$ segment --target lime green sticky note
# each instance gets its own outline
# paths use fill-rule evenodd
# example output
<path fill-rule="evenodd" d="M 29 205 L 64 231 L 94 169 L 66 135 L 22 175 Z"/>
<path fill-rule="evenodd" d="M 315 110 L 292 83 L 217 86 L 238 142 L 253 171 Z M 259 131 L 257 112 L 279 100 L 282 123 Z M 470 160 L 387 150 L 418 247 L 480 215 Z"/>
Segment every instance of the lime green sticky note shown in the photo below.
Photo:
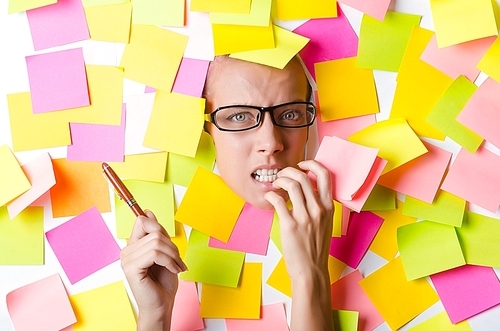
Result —
<path fill-rule="evenodd" d="M 465 265 L 465 261 L 456 232 L 454 227 L 430 221 L 423 221 L 401 226 L 397 231 L 397 240 L 407 279 L 412 280 L 423 277 L 460 266 Z"/>
<path fill-rule="evenodd" d="M 361 24 L 359 41 L 357 63 L 359 67 L 397 72 L 399 68 L 408 42 L 414 26 L 418 26 L 420 22 L 421 16 L 394 12 L 387 12 L 383 22 L 368 15 L 363 15 Z"/>
<path fill-rule="evenodd" d="M 165 174 L 167 165 L 168 153 L 164 152 L 157 152 L 155 153 L 151 153 L 131 155 L 126 155 L 124 161 L 125 162 L 109 162 L 109 165 L 113 168 L 120 178 L 125 179 L 132 179 L 150 181 L 162 183 L 165 181 Z"/>
<path fill-rule="evenodd" d="M 125 180 L 124 183 L 132 194 L 139 205 L 144 210 L 151 210 L 155 215 L 159 223 L 163 226 L 170 236 L 175 236 L 174 203 L 173 187 L 171 183 L 160 183 L 132 180 Z M 115 195 L 116 224 L 117 230 L 117 237 L 125 239 L 129 238 L 136 218 L 133 213 L 125 202 L 121 200 Z"/>
<path fill-rule="evenodd" d="M 186 251 L 184 261 L 188 267 L 188 271 L 181 273 L 180 278 L 185 280 L 194 281 L 206 284 L 225 286 L 236 288 L 239 281 L 246 253 L 209 247 L 209 243 L 210 237 L 194 229 L 193 229 L 190 234 Z"/>
<path fill-rule="evenodd" d="M 271 8 L 272 0 L 253 0 L 251 2 L 250 13 L 230 13 L 210 12 L 210 22 L 213 24 L 222 24 L 243 25 L 264 26 L 268 26 L 270 20 Z"/>
<path fill-rule="evenodd" d="M 281 253 L 282 251 L 280 228 L 279 218 L 276 212 L 274 214 L 273 221 L 271 229 L 270 236 L 271 239 Z"/>
<path fill-rule="evenodd" d="M 379 149 L 378 156 L 388 161 L 383 173 L 386 173 L 423 154 L 427 153 L 427 149 L 420 139 L 415 133 L 404 119 L 389 119 L 374 124 L 365 128 L 350 136 L 347 140 L 365 146 Z"/>
<path fill-rule="evenodd" d="M 252 0 L 234 0 L 230 1 L 224 0 L 192 0 L 190 6 L 191 11 L 211 12 L 226 13 L 249 13 L 251 5 Z"/>
<path fill-rule="evenodd" d="M 200 166 L 208 170 L 212 171 L 215 164 L 215 146 L 212 137 L 207 132 L 203 131 L 200 140 L 196 154 L 193 158 L 173 153 L 169 153 L 167 165 L 167 172 L 166 179 L 174 184 L 181 185 L 187 187 L 189 184 L 198 166 Z"/>
<path fill-rule="evenodd" d="M 128 3 L 131 1 L 129 0 L 82 0 L 82 3 L 84 7 L 98 6 L 111 5 Z"/>
<path fill-rule="evenodd" d="M 44 207 L 28 207 L 13 219 L 11 221 L 6 207 L 0 207 L 0 265 L 44 265 Z"/>
<path fill-rule="evenodd" d="M 467 321 L 463 321 L 456 324 L 452 324 L 445 310 L 441 312 L 426 320 L 407 330 L 410 331 L 426 331 L 430 330 L 449 331 L 474 331 L 470 326 Z"/>
<path fill-rule="evenodd" d="M 283 69 L 286 65 L 309 41 L 309 39 L 300 35 L 294 33 L 279 27 L 273 24 L 273 28 L 275 39 L 275 48 L 255 50 L 242 52 L 234 52 L 229 56 L 231 57 L 278 68 Z"/>
<path fill-rule="evenodd" d="M 485 73 L 496 81 L 500 83 L 500 66 L 498 66 L 500 59 L 500 37 L 497 37 L 490 47 L 484 55 L 477 65 L 477 68 Z"/>
<path fill-rule="evenodd" d="M 226 185 L 221 177 L 214 173 L 199 166 L 191 181 L 175 215 L 175 220 L 190 226 L 206 234 L 222 241 L 227 242 L 244 205 L 245 201 L 235 193 Z"/>
<path fill-rule="evenodd" d="M 106 285 L 84 292 L 68 296 L 76 316 L 77 322 L 71 326 L 75 331 L 86 330 L 112 330 L 133 331 L 137 328 L 133 310 L 124 285 L 122 281 L 117 282 Z"/>
<path fill-rule="evenodd" d="M 419 200 L 410 196 L 406 196 L 403 214 L 414 217 L 432 221 L 457 227 L 461 227 L 466 205 L 465 200 L 445 191 L 440 190 L 432 204 Z"/>
<path fill-rule="evenodd" d="M 126 3 L 113 5 L 96 6 L 84 7 L 88 27 L 91 39 L 111 42 L 115 42 L 127 44 L 129 42 L 130 28 L 130 24 L 132 9 L 132 4 L 130 2 Z"/>
<path fill-rule="evenodd" d="M 336 1 L 324 0 L 312 0 L 308 1 L 296 0 L 276 0 L 273 15 L 280 20 L 290 20 L 307 19 L 320 18 L 337 17 L 337 6 Z"/>
<path fill-rule="evenodd" d="M 9 0 L 8 13 L 9 14 L 11 14 L 25 11 L 57 3 L 57 0 Z"/>
<path fill-rule="evenodd" d="M 269 21 L 267 26 L 232 25 L 224 24 L 212 24 L 212 30 L 214 46 L 214 55 L 220 55 L 253 50 L 275 48 L 275 43 L 273 29 L 272 25 Z"/>
<path fill-rule="evenodd" d="M 459 76 L 448 88 L 437 102 L 428 115 L 426 121 L 445 134 L 473 154 L 481 144 L 483 140 L 483 138 L 456 120 L 456 118 L 477 89 L 476 85 L 464 76 Z"/>
<path fill-rule="evenodd" d="M 134 0 L 133 3 L 132 24 L 145 24 L 169 26 L 175 26 L 180 27 L 184 26 L 185 8 L 185 0 L 171 0 L 167 1 L 163 0 Z"/>
<path fill-rule="evenodd" d="M 155 99 L 144 140 L 143 145 L 149 147 L 191 157 L 195 156 L 203 129 L 204 121 L 204 117 L 205 99 L 178 93 L 161 91 L 157 90 Z"/>
<path fill-rule="evenodd" d="M 500 243 L 498 239 L 500 235 L 500 223 L 497 219 L 471 212 L 466 211 L 463 223 L 461 227 L 456 229 L 460 243 L 461 243 L 466 262 L 470 264 L 497 268 L 500 267 L 500 254 L 498 254 L 500 247 Z"/>
<path fill-rule="evenodd" d="M 8 145 L 2 145 L 0 148 L 0 207 L 17 197 L 31 188 L 31 184 L 26 176 L 12 151 L 10 149 Z"/>
<path fill-rule="evenodd" d="M 357 331 L 358 329 L 359 312 L 355 311 L 339 310 L 333 310 L 332 313 L 333 322 L 334 326 L 334 330 L 349 331 Z"/>
<path fill-rule="evenodd" d="M 364 211 L 388 210 L 392 210 L 396 209 L 396 192 L 393 190 L 383 186 L 376 184 L 370 194 L 362 209 Z"/>

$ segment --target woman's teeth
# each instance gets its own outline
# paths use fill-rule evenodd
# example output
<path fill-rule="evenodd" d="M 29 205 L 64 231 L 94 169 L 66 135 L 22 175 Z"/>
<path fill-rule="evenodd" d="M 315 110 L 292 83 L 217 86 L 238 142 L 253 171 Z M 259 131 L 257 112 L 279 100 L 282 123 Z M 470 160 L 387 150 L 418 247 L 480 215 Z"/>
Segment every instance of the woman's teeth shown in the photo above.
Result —
<path fill-rule="evenodd" d="M 258 169 L 253 175 L 254 179 L 261 182 L 272 182 L 276 180 L 279 169 Z"/>

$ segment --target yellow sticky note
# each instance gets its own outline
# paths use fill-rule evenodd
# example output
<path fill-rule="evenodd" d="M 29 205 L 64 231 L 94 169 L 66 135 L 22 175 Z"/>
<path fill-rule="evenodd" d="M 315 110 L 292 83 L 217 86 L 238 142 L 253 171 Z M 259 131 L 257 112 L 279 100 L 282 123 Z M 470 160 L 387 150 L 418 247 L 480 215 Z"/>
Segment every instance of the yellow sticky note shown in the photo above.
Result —
<path fill-rule="evenodd" d="M 500 39 L 498 36 L 493 43 L 489 48 L 477 65 L 477 68 L 484 72 L 489 76 L 495 80 L 495 81 L 500 82 L 500 66 L 498 66 L 500 59 Z"/>
<path fill-rule="evenodd" d="M 262 263 L 245 263 L 242 270 L 241 277 L 238 287 L 234 288 L 207 284 L 203 284 L 201 295 L 200 316 L 204 318 L 229 318 L 256 319 L 260 318 L 262 268 Z"/>
<path fill-rule="evenodd" d="M 224 0 L 191 0 L 190 11 L 214 12 L 223 13 L 249 13 L 251 5 L 252 0 L 234 0 L 230 1 Z"/>
<path fill-rule="evenodd" d="M 337 6 L 336 1 L 326 0 L 312 0 L 308 1 L 296 0 L 275 0 L 275 16 L 280 20 L 290 20 L 307 19 L 320 18 L 337 17 Z"/>
<path fill-rule="evenodd" d="M 184 26 L 185 8 L 185 0 L 171 0 L 167 1 L 163 0 L 134 0 L 133 3 L 132 24 L 144 24 L 168 26 L 175 26 L 180 27 Z"/>
<path fill-rule="evenodd" d="M 221 177 L 214 173 L 201 167 L 198 167 L 179 207 L 175 215 L 175 219 L 221 241 L 227 242 L 245 202 L 245 201 L 230 189 L 224 182 Z"/>
<path fill-rule="evenodd" d="M 269 21 L 267 26 L 230 25 L 224 24 L 212 24 L 212 29 L 215 55 L 220 55 L 253 50 L 274 48 L 275 46 L 274 36 L 272 24 Z"/>
<path fill-rule="evenodd" d="M 468 41 L 498 34 L 493 7 L 491 0 L 431 0 L 430 5 L 438 46 L 440 48 Z"/>
<path fill-rule="evenodd" d="M 370 194 L 362 209 L 364 211 L 390 210 L 396 209 L 396 192 L 393 190 L 377 184 L 375 185 Z"/>
<path fill-rule="evenodd" d="M 11 14 L 25 11 L 57 3 L 57 0 L 9 0 L 8 14 Z"/>
<path fill-rule="evenodd" d="M 0 207 L 0 265 L 44 265 L 44 207 L 28 207 L 19 214 L 14 219 L 10 220 L 6 207 Z"/>
<path fill-rule="evenodd" d="M 271 9 L 272 0 L 252 0 L 251 2 L 250 13 L 232 13 L 210 12 L 210 22 L 213 24 L 226 24 L 241 25 L 264 26 L 268 26 L 270 21 Z"/>
<path fill-rule="evenodd" d="M 393 119 L 379 122 L 357 132 L 349 137 L 349 141 L 357 143 L 365 146 L 379 149 L 378 156 L 388 161 L 383 173 L 387 172 L 427 152 L 426 147 L 404 119 Z"/>
<path fill-rule="evenodd" d="M 291 280 L 289 275 L 286 269 L 286 265 L 283 257 L 282 257 L 269 277 L 266 282 L 268 285 L 274 288 L 289 297 L 292 297 L 292 289 Z"/>
<path fill-rule="evenodd" d="M 15 156 L 10 149 L 8 145 L 0 146 L 0 206 L 2 206 L 25 192 L 31 188 L 31 185 L 27 177 L 23 171 Z"/>
<path fill-rule="evenodd" d="M 175 222 L 175 237 L 171 237 L 172 242 L 176 245 L 179 251 L 179 254 L 182 259 L 184 259 L 186 254 L 187 246 L 187 238 L 185 230 L 183 224 L 179 222 Z"/>
<path fill-rule="evenodd" d="M 129 0 L 82 0 L 82 3 L 84 7 L 99 6 L 109 5 L 122 4 L 127 3 L 132 1 Z"/>
<path fill-rule="evenodd" d="M 273 28 L 275 39 L 275 48 L 248 51 L 244 52 L 233 52 L 230 57 L 244 60 L 278 68 L 283 69 L 286 65 L 309 41 L 309 39 L 300 35 L 294 33 L 279 27 L 273 24 Z"/>
<path fill-rule="evenodd" d="M 346 264 L 341 261 L 330 255 L 328 257 L 328 267 L 330 282 L 332 285 L 335 281 L 339 280 L 346 266 Z"/>
<path fill-rule="evenodd" d="M 130 43 L 126 47 L 121 61 L 121 65 L 125 71 L 125 77 L 158 89 L 169 92 L 172 87 L 189 38 L 184 35 L 152 25 L 132 25 L 131 32 Z"/>
<path fill-rule="evenodd" d="M 333 223 L 332 232 L 332 237 L 340 237 L 342 233 L 342 221 L 343 217 L 342 208 L 342 204 L 336 201 L 333 201 L 334 205 Z"/>
<path fill-rule="evenodd" d="M 123 43 L 127 44 L 129 42 L 130 24 L 132 9 L 132 4 L 129 2 L 127 3 L 113 5 L 97 6 L 84 7 L 88 27 L 91 39 L 105 41 Z"/>
<path fill-rule="evenodd" d="M 467 321 L 463 321 L 456 324 L 452 324 L 445 310 L 441 312 L 426 320 L 407 330 L 410 331 L 426 331 L 430 330 L 449 331 L 474 331 L 470 326 Z"/>
<path fill-rule="evenodd" d="M 439 297 L 426 279 L 420 279 L 409 281 L 406 280 L 402 260 L 398 257 L 366 277 L 359 282 L 361 287 L 370 299 L 392 330 L 396 330 L 434 304 L 439 301 Z"/>
<path fill-rule="evenodd" d="M 280 252 L 282 252 L 281 239 L 280 229 L 279 218 L 276 212 L 274 214 L 273 221 L 270 234 L 270 237 L 272 241 L 276 246 Z"/>
<path fill-rule="evenodd" d="M 356 66 L 357 57 L 352 57 L 335 60 L 315 63 L 314 67 L 315 69 L 320 109 L 322 121 L 328 121 L 370 114 L 374 114 L 379 112 L 377 95 L 375 85 L 372 69 L 360 68 Z"/>
<path fill-rule="evenodd" d="M 440 190 L 432 204 L 427 203 L 407 195 L 405 199 L 405 202 L 402 214 L 410 216 L 432 221 L 457 227 L 461 226 L 463 221 L 466 204 L 466 200 L 460 198 L 448 192 Z"/>
<path fill-rule="evenodd" d="M 125 162 L 109 162 L 109 164 L 118 175 L 120 178 L 133 179 L 157 182 L 161 183 L 165 181 L 165 175 L 167 164 L 168 152 L 159 152 L 157 153 L 152 153 L 132 155 L 126 155 L 124 161 Z"/>
<path fill-rule="evenodd" d="M 73 331 L 86 330 L 116 330 L 131 331 L 136 330 L 136 324 L 132 307 L 122 280 L 87 291 L 69 296 L 70 301 L 78 321 L 72 325 Z"/>
<path fill-rule="evenodd" d="M 204 123 L 204 115 L 205 99 L 177 93 L 173 93 L 161 91 L 156 91 L 156 95 L 152 111 L 143 144 L 144 146 L 174 153 L 191 157 L 195 157 Z"/>

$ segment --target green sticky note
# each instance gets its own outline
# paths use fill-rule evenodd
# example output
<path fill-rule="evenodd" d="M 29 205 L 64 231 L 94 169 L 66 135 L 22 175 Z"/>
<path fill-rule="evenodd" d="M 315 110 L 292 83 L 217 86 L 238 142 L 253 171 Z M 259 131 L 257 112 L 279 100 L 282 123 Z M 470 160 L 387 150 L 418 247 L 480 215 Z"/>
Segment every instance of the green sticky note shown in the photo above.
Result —
<path fill-rule="evenodd" d="M 281 239 L 280 228 L 279 218 L 277 214 L 277 213 L 274 213 L 274 216 L 270 234 L 270 237 L 273 242 L 276 246 L 281 253 L 282 251 Z"/>
<path fill-rule="evenodd" d="M 188 267 L 188 271 L 181 273 L 180 278 L 186 280 L 210 284 L 237 288 L 244 261 L 245 253 L 216 248 L 209 247 L 209 243 L 210 237 L 194 229 L 192 229 L 189 239 L 184 260 Z"/>
<path fill-rule="evenodd" d="M 405 50 L 414 27 L 419 25 L 421 16 L 394 12 L 387 12 L 384 21 L 380 21 L 368 15 L 363 15 L 361 24 L 358 50 L 357 67 L 376 69 L 397 72 L 401 64 Z"/>
<path fill-rule="evenodd" d="M 175 26 L 180 27 L 184 26 L 185 8 L 185 0 L 171 0 L 167 1 L 163 0 L 134 0 L 133 3 L 132 20 L 132 24 L 147 24 L 154 25 Z"/>
<path fill-rule="evenodd" d="M 397 240 L 406 275 L 408 281 L 416 279 L 464 265 L 465 261 L 457 235 L 454 227 L 429 221 L 422 221 L 399 227 L 397 233 Z"/>
<path fill-rule="evenodd" d="M 359 312 L 355 311 L 339 310 L 332 310 L 332 317 L 334 326 L 334 330 L 349 331 L 358 331 L 358 326 Z"/>
<path fill-rule="evenodd" d="M 461 227 L 465 212 L 466 201 L 450 193 L 441 190 L 438 193 L 433 203 L 431 204 L 422 201 L 409 196 L 406 196 L 403 214 L 414 217 L 432 221 L 457 227 Z"/>
<path fill-rule="evenodd" d="M 0 265 L 44 265 L 44 207 L 28 207 L 18 215 L 14 219 L 10 220 L 6 207 L 0 207 Z"/>
<path fill-rule="evenodd" d="M 500 267 L 500 254 L 498 254 L 500 247 L 500 223 L 497 219 L 471 212 L 466 211 L 462 227 L 456 229 L 461 246 L 462 244 L 463 253 L 465 257 L 465 261 L 469 264 L 492 267 L 496 268 Z"/>
<path fill-rule="evenodd" d="M 466 149 L 473 154 L 482 143 L 483 138 L 456 120 L 456 118 L 477 89 L 476 85 L 470 81 L 464 76 L 459 76 L 448 88 L 437 102 L 434 107 L 429 113 L 426 120 L 429 123 Z"/>
<path fill-rule="evenodd" d="M 25 11 L 57 3 L 57 0 L 9 0 L 8 14 L 11 14 Z"/>
<path fill-rule="evenodd" d="M 379 185 L 375 185 L 370 194 L 368 198 L 363 206 L 362 211 L 385 210 L 392 210 L 396 209 L 396 192 L 393 190 L 383 186 Z"/>

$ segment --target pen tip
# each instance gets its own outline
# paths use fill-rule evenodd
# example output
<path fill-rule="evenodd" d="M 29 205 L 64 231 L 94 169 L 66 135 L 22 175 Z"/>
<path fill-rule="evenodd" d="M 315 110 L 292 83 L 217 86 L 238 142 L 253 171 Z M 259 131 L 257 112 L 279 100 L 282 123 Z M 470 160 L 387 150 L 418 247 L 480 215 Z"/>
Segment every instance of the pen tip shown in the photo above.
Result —
<path fill-rule="evenodd" d="M 104 169 L 109 167 L 109 165 L 105 162 L 102 163 L 102 168 Z"/>

